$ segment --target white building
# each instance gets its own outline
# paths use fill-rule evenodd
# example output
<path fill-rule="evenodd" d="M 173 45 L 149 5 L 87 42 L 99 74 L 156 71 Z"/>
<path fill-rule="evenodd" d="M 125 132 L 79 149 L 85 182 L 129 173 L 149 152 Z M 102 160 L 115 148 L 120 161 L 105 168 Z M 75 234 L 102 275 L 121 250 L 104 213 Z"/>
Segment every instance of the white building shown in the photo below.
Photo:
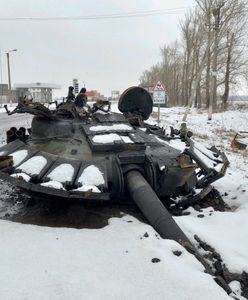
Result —
<path fill-rule="evenodd" d="M 0 84 L 0 104 L 7 103 L 8 99 L 8 85 L 6 84 Z"/>
<path fill-rule="evenodd" d="M 47 83 L 42 83 L 38 82 L 36 83 L 16 84 L 14 85 L 14 89 L 12 93 L 13 99 L 17 102 L 20 97 L 28 96 L 33 98 L 33 101 L 36 102 L 47 103 L 52 101 L 52 92 L 54 89 L 58 89 L 62 88 L 59 85 Z"/>

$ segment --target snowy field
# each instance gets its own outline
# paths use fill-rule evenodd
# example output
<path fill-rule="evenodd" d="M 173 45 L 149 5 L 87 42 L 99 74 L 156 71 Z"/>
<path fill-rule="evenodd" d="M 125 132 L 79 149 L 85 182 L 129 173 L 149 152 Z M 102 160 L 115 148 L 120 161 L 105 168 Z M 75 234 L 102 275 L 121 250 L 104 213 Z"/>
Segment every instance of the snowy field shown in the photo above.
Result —
<path fill-rule="evenodd" d="M 80 299 L 155 300 L 234 299 L 244 299 L 240 294 L 240 283 L 234 280 L 229 284 L 233 292 L 229 297 L 215 282 L 212 277 L 204 272 L 204 268 L 195 258 L 174 241 L 161 239 L 150 226 L 129 215 L 122 214 L 120 218 L 110 218 L 108 226 L 98 229 L 83 229 L 65 228 L 31 225 L 0 220 L 0 235 L 1 239 L 0 256 L 0 300 L 21 299 L 29 300 L 43 299 L 59 299 L 74 300 Z M 176 221 L 196 246 L 195 234 L 214 248 L 221 256 L 223 262 L 231 272 L 240 274 L 244 271 L 248 272 L 248 195 L 247 150 L 232 150 L 230 144 L 236 132 L 248 131 L 248 107 L 235 107 L 227 112 L 214 114 L 212 122 L 207 122 L 207 115 L 205 111 L 198 113 L 193 109 L 187 120 L 187 126 L 194 132 L 194 139 L 208 146 L 213 144 L 225 151 L 230 163 L 226 176 L 213 184 L 220 193 L 231 210 L 224 212 L 217 212 L 210 207 L 202 210 L 200 214 L 192 208 L 187 210 L 190 214 L 174 218 Z M 184 108 L 162 108 L 160 125 L 169 130 L 170 125 L 179 128 L 183 116 Z M 0 113 L 0 143 L 4 143 L 4 131 L 15 124 L 16 120 L 11 116 L 8 122 L 5 114 Z M 0 209 L 5 208 L 8 201 L 8 192 L 2 183 L 1 188 Z M 18 121 L 18 126 L 26 126 L 31 120 L 26 116 L 22 116 Z M 242 134 L 240 141 L 248 144 L 248 134 Z M 150 122 L 156 123 L 156 107 Z M 8 213 L 17 213 L 17 205 Z M 174 255 L 181 251 L 181 255 Z"/>

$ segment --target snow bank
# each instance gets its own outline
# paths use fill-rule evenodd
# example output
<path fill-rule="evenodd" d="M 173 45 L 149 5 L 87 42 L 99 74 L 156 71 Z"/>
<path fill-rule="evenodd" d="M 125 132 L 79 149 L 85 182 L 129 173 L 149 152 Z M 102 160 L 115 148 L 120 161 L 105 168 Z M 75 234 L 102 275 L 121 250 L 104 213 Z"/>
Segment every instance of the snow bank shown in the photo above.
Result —
<path fill-rule="evenodd" d="M 28 151 L 26 150 L 21 150 L 14 152 L 10 154 L 9 155 L 13 157 L 13 166 L 17 166 L 20 163 L 27 157 L 28 153 Z"/>
<path fill-rule="evenodd" d="M 104 125 L 106 126 L 100 125 L 90 127 L 90 131 L 94 131 L 101 132 L 108 131 L 106 132 L 111 131 L 109 132 L 114 131 L 121 131 L 119 132 L 128 131 L 132 131 L 133 129 L 132 127 L 126 124 L 116 124 L 112 125 L 108 125 L 110 126 Z"/>
<path fill-rule="evenodd" d="M 75 191 L 79 191 L 86 192 L 90 190 L 95 193 L 98 193 L 102 192 L 96 187 L 105 183 L 104 179 L 103 174 L 96 166 L 92 165 L 90 165 L 84 169 L 81 175 L 78 180 L 78 182 L 82 184 L 82 186 L 76 189 L 75 190 Z"/>
<path fill-rule="evenodd" d="M 247 168 L 247 152 L 243 151 L 232 151 L 230 145 L 235 131 L 247 131 L 248 122 L 247 111 L 228 111 L 224 113 L 219 113 L 213 114 L 213 121 L 207 121 L 207 112 L 197 113 L 194 109 L 187 119 L 187 126 L 193 132 L 196 143 L 197 152 L 202 158 L 208 166 L 217 170 L 223 165 L 220 163 L 216 166 L 212 159 L 216 160 L 212 152 L 206 149 L 212 145 L 216 145 L 216 147 L 225 152 L 230 162 L 226 175 L 212 184 L 220 193 L 225 201 L 231 208 L 232 212 L 210 212 L 209 208 L 199 213 L 193 209 L 188 210 L 192 213 L 188 216 L 176 217 L 175 220 L 191 239 L 195 243 L 193 236 L 197 234 L 201 239 L 209 244 L 216 249 L 223 259 L 223 261 L 232 272 L 242 273 L 243 270 L 248 271 L 248 241 L 247 237 L 248 233 L 248 191 Z M 185 108 L 161 108 L 161 124 L 170 126 L 172 125 L 179 129 Z M 199 214 L 204 215 L 204 218 L 197 217 Z M 152 123 L 156 122 L 155 119 L 149 121 Z"/>
<path fill-rule="evenodd" d="M 110 133 L 112 134 L 97 135 L 92 138 L 93 142 L 101 144 L 108 144 L 113 143 L 117 141 L 123 141 L 125 143 L 135 143 L 129 138 L 131 137 L 125 136 L 119 136 L 119 135 L 115 133 Z"/>
<path fill-rule="evenodd" d="M 61 182 L 55 181 L 51 181 L 43 183 L 42 183 L 39 185 L 52 188 L 56 189 L 60 189 L 64 190 L 64 188 Z"/>
<path fill-rule="evenodd" d="M 105 183 L 104 179 L 103 174 L 96 166 L 92 165 L 91 165 L 84 169 L 81 175 L 77 181 L 83 185 L 86 185 L 97 186 L 101 185 Z"/>
<path fill-rule="evenodd" d="M 18 179 L 22 179 L 26 181 L 27 182 L 31 181 L 30 180 L 30 176 L 24 173 L 15 173 L 10 176 Z"/>
<path fill-rule="evenodd" d="M 214 247 L 219 254 L 221 254 L 223 261 L 228 267 L 230 271 L 240 273 L 244 270 L 248 273 L 248 241 L 246 233 L 248 232 L 248 223 L 247 218 L 248 204 L 247 207 L 235 212 L 219 212 L 215 211 L 210 214 L 208 210 L 200 212 L 206 216 L 203 218 L 198 218 L 196 214 L 192 214 L 185 217 L 175 218 L 176 221 L 186 234 L 193 239 L 193 235 L 196 234 L 204 241 Z"/>
<path fill-rule="evenodd" d="M 111 134 L 97 135 L 92 138 L 93 142 L 101 144 L 110 144 L 115 142 L 116 141 L 121 141 L 121 137 L 118 134 L 112 133 Z"/>
<path fill-rule="evenodd" d="M 126 216 L 120 219 L 112 218 L 109 226 L 97 230 L 41 227 L 14 223 L 6 221 L 0 221 L 0 234 L 1 238 L 0 257 L 1 270 L 0 275 L 0 291 L 1 299 L 10 299 L 41 300 L 45 299 L 62 300 L 74 299 L 101 300 L 114 300 L 118 299 L 133 300 L 167 300 L 211 300 L 215 299 L 222 300 L 230 299 L 227 295 L 214 281 L 208 274 L 204 273 L 202 265 L 178 244 L 173 241 L 158 238 L 154 230 L 149 226 L 141 223 L 132 217 Z M 179 256 L 175 256 L 172 251 L 177 250 L 183 253 Z M 154 258 L 159 262 L 151 263 Z"/>
<path fill-rule="evenodd" d="M 72 180 L 74 172 L 74 169 L 72 165 L 70 164 L 65 163 L 58 166 L 46 176 L 49 178 L 53 181 L 63 182 L 70 181 Z"/>
<path fill-rule="evenodd" d="M 19 166 L 18 169 L 20 169 L 30 175 L 36 175 L 40 173 L 47 163 L 47 159 L 45 157 L 41 156 L 36 156 L 31 158 Z"/>
<path fill-rule="evenodd" d="M 76 189 L 73 191 L 77 191 L 86 192 L 91 190 L 93 193 L 101 193 L 101 191 L 94 185 L 90 185 L 87 184 L 83 185 L 83 186 Z"/>

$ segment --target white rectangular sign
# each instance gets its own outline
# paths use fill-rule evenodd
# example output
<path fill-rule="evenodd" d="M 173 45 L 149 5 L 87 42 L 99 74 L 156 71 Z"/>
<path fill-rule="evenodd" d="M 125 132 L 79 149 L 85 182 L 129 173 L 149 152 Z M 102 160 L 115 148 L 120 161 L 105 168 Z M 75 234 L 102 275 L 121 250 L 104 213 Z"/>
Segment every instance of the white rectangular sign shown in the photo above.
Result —
<path fill-rule="evenodd" d="M 154 91 L 153 96 L 153 103 L 156 104 L 165 104 L 165 91 Z"/>

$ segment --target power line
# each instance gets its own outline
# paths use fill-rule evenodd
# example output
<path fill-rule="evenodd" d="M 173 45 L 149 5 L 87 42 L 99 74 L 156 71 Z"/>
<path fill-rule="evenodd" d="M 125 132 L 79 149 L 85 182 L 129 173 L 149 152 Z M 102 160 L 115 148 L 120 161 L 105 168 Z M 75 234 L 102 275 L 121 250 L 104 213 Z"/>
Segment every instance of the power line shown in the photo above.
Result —
<path fill-rule="evenodd" d="M 180 14 L 186 12 L 184 11 L 190 8 L 188 7 L 177 7 L 179 8 L 161 9 L 142 11 L 138 11 L 123 13 L 106 14 L 96 15 L 75 16 L 67 17 L 0 17 L 0 21 L 66 21 L 91 20 L 112 19 L 128 18 L 143 17 L 154 16 L 159 15 Z"/>

